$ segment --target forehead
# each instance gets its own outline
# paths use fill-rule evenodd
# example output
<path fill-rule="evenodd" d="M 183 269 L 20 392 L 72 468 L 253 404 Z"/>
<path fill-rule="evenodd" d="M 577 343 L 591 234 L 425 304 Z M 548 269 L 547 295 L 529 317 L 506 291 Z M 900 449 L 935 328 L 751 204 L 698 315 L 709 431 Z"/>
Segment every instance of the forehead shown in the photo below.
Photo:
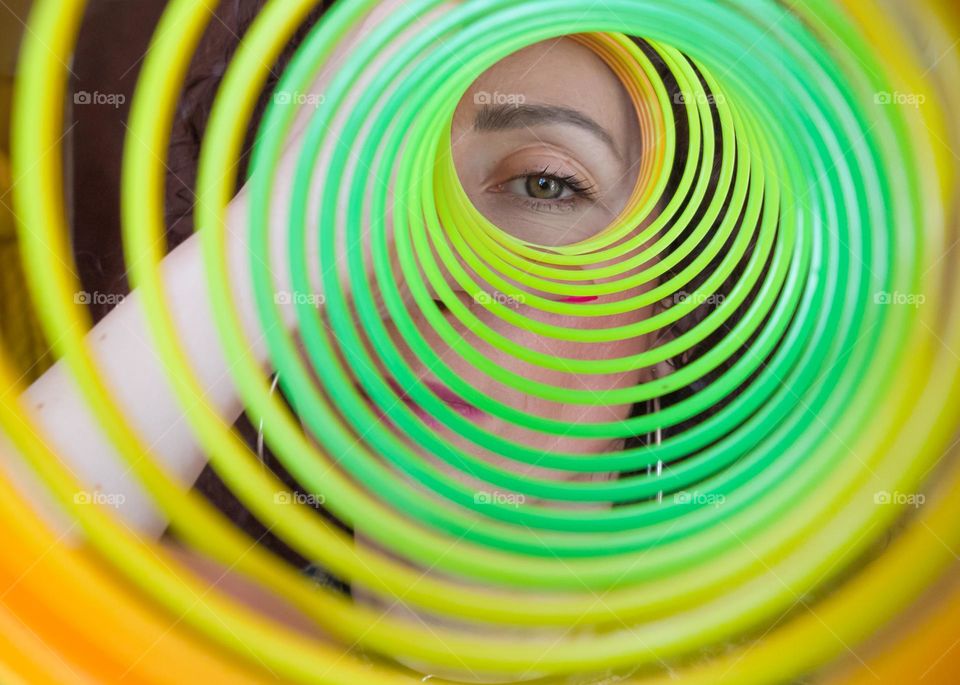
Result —
<path fill-rule="evenodd" d="M 480 92 L 494 94 L 504 101 L 513 102 L 517 96 L 523 96 L 527 104 L 547 104 L 573 106 L 599 123 L 616 136 L 626 134 L 631 114 L 629 96 L 617 76 L 593 50 L 569 38 L 558 38 L 534 44 L 504 58 L 484 72 L 471 86 L 458 109 L 455 123 L 470 125 L 480 105 L 474 95 Z"/>

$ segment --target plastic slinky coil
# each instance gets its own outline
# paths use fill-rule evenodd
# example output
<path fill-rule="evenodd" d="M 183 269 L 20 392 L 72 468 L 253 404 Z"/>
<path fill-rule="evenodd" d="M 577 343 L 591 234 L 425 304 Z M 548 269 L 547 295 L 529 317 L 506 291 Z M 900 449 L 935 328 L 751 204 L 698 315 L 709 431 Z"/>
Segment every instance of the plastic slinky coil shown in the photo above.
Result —
<path fill-rule="evenodd" d="M 577 683 L 955 683 L 960 675 L 960 269 L 960 55 L 960 14 L 951 0 L 903 2 L 844 0 L 406 0 L 365 24 L 380 1 L 338 1 L 312 25 L 279 75 L 272 69 L 317 3 L 310 0 L 270 0 L 244 34 L 216 93 L 200 149 L 194 215 L 217 341 L 247 415 L 259 421 L 268 448 L 311 500 L 276 496 L 289 490 L 234 428 L 212 409 L 175 325 L 160 265 L 166 254 L 164 204 L 170 134 L 190 62 L 217 9 L 214 0 L 170 0 L 145 55 L 126 124 L 122 184 L 124 259 L 151 341 L 187 424 L 224 485 L 274 536 L 343 583 L 320 584 L 264 548 L 163 466 L 98 368 L 72 254 L 64 116 L 73 54 L 86 8 L 82 0 L 35 0 L 21 48 L 13 106 L 10 194 L 33 306 L 53 350 L 69 370 L 90 413 L 181 544 L 300 611 L 307 629 L 232 595 L 129 526 L 113 507 L 81 501 L 84 488 L 23 401 L 23 371 L 0 349 L 0 416 L 6 461 L 22 461 L 73 524 L 67 540 L 13 481 L 0 477 L 0 683 L 397 683 L 465 681 Z M 477 210 L 460 183 L 451 152 L 452 115 L 469 87 L 490 67 L 524 47 L 570 35 L 608 63 L 635 105 L 644 152 L 634 193 L 611 225 L 576 243 L 546 247 L 503 230 Z M 608 419 L 560 422 L 483 390 L 496 385 L 552 405 L 642 408 Z M 517 433 L 623 446 L 611 451 L 561 451 L 509 437 Z M 252 358 L 237 292 L 246 292 L 270 365 Z M 250 281 L 237 288 L 225 256 L 239 224 Z M 423 369 L 491 422 L 473 421 L 421 377 Z M 600 391 L 596 383 L 553 382 L 558 377 L 635 379 Z M 585 351 L 572 357 L 524 344 L 533 338 Z M 590 354 L 633 339 L 647 342 L 625 356 Z M 242 179 L 236 169 L 252 129 L 257 139 Z M 245 200 L 238 225 L 233 196 L 242 184 Z M 286 299 L 277 297 L 277 272 L 287 279 Z M 324 69 L 329 75 L 321 94 L 311 88 Z"/>

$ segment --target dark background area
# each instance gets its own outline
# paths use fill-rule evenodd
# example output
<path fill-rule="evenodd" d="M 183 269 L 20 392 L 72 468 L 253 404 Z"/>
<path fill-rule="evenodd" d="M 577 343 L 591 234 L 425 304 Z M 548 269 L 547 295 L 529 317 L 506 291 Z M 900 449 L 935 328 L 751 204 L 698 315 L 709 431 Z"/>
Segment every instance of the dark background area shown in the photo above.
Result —
<path fill-rule="evenodd" d="M 116 107 L 108 104 L 73 105 L 70 116 L 75 124 L 71 132 L 74 229 L 74 248 L 78 271 L 87 292 L 118 294 L 128 292 L 121 242 L 119 186 L 123 143 L 126 131 L 125 124 L 137 79 L 150 39 L 165 5 L 165 0 L 92 0 L 81 29 L 73 70 L 77 77 L 72 87 L 75 93 L 87 92 L 123 96 L 123 104 Z M 94 304 L 90 310 L 96 322 L 112 308 L 106 304 Z"/>
<path fill-rule="evenodd" d="M 129 108 L 149 43 L 167 2 L 163 0 L 92 0 L 84 17 L 75 58 L 73 92 L 105 95 L 108 102 L 73 103 L 67 125 L 75 124 L 71 131 L 74 250 L 79 275 L 86 291 L 116 295 L 129 293 L 122 246 L 120 192 L 121 165 Z M 218 7 L 194 55 L 182 89 L 172 129 L 167 169 L 166 218 L 167 249 L 171 250 L 191 235 L 196 166 L 203 134 L 216 91 L 243 34 L 263 4 L 263 0 L 224 0 Z M 239 527 L 282 558 L 303 569 L 309 562 L 264 528 L 237 499 L 208 465 L 194 486 Z M 321 3 L 276 65 L 252 120 L 246 147 L 248 153 L 256 126 L 265 108 L 271 90 L 300 39 L 322 14 L 326 3 Z M 235 426 L 252 450 L 256 450 L 258 429 L 245 414 Z M 266 448 L 263 460 L 293 492 L 299 491 L 296 483 Z M 108 297 L 90 305 L 93 321 L 99 321 L 112 309 Z M 244 164 L 240 164 L 240 178 L 244 177 Z"/>

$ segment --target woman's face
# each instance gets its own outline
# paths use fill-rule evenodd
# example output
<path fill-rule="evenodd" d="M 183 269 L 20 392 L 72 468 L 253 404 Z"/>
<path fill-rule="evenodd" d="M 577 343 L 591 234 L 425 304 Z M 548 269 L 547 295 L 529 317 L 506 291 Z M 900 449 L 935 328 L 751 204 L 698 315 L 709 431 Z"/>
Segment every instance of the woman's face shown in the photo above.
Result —
<path fill-rule="evenodd" d="M 507 232 L 526 241 L 546 246 L 576 243 L 597 234 L 617 217 L 634 189 L 642 152 L 636 110 L 618 78 L 592 50 L 567 37 L 535 44 L 500 61 L 475 81 L 459 104 L 453 122 L 452 148 L 459 177 L 472 202 L 489 220 Z"/>
<path fill-rule="evenodd" d="M 457 107 L 452 126 L 452 152 L 461 183 L 474 206 L 499 228 L 528 242 L 549 246 L 576 243 L 596 234 L 614 221 L 633 193 L 642 154 L 637 112 L 617 76 L 592 50 L 570 38 L 562 38 L 536 44 L 507 57 L 485 72 L 468 90 Z M 482 342 L 447 311 L 445 316 L 464 338 L 453 350 L 441 341 L 414 303 L 410 304 L 415 323 L 441 359 L 472 386 L 496 400 L 524 412 L 570 424 L 615 421 L 627 417 L 630 407 L 603 403 L 604 391 L 638 384 L 641 372 L 610 375 L 591 375 L 544 369 L 521 361 Z M 431 371 L 436 361 L 415 358 L 387 321 L 393 337 L 419 377 L 449 400 L 447 404 L 488 432 L 550 452 L 567 451 L 596 453 L 618 448 L 608 440 L 541 435 L 486 414 L 447 393 Z M 643 339 L 583 344 L 547 338 L 517 328 L 497 318 L 448 279 L 459 298 L 481 321 L 516 345 L 556 358 L 607 359 L 639 353 L 647 346 Z M 455 351 L 462 346 L 478 349 L 500 367 L 526 379 L 593 393 L 600 403 L 585 406 L 556 403 L 504 386 L 469 364 Z M 622 315 L 599 317 L 563 316 L 538 311 L 518 301 L 509 305 L 522 316 L 568 328 L 624 326 L 650 315 L 639 309 Z M 411 408 L 456 445 L 495 462 L 501 461 L 439 425 L 417 407 Z M 611 301 L 638 294 L 634 291 L 601 297 L 597 302 Z M 532 474 L 539 472 L 509 461 L 512 469 Z"/>

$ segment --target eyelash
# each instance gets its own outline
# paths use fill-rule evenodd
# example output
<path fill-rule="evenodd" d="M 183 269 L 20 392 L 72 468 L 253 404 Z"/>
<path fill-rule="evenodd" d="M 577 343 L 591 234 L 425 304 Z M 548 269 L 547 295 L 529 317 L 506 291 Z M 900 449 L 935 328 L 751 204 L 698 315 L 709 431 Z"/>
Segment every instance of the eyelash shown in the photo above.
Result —
<path fill-rule="evenodd" d="M 545 167 L 541 169 L 531 169 L 509 179 L 504 185 L 513 181 L 532 177 L 553 179 L 561 183 L 573 191 L 574 195 L 570 198 L 549 200 L 515 195 L 520 203 L 532 209 L 540 211 L 568 211 L 573 209 L 576 204 L 582 200 L 589 200 L 595 197 L 595 185 L 587 185 L 586 181 L 575 174 L 563 176 L 550 172 L 549 167 Z"/>

